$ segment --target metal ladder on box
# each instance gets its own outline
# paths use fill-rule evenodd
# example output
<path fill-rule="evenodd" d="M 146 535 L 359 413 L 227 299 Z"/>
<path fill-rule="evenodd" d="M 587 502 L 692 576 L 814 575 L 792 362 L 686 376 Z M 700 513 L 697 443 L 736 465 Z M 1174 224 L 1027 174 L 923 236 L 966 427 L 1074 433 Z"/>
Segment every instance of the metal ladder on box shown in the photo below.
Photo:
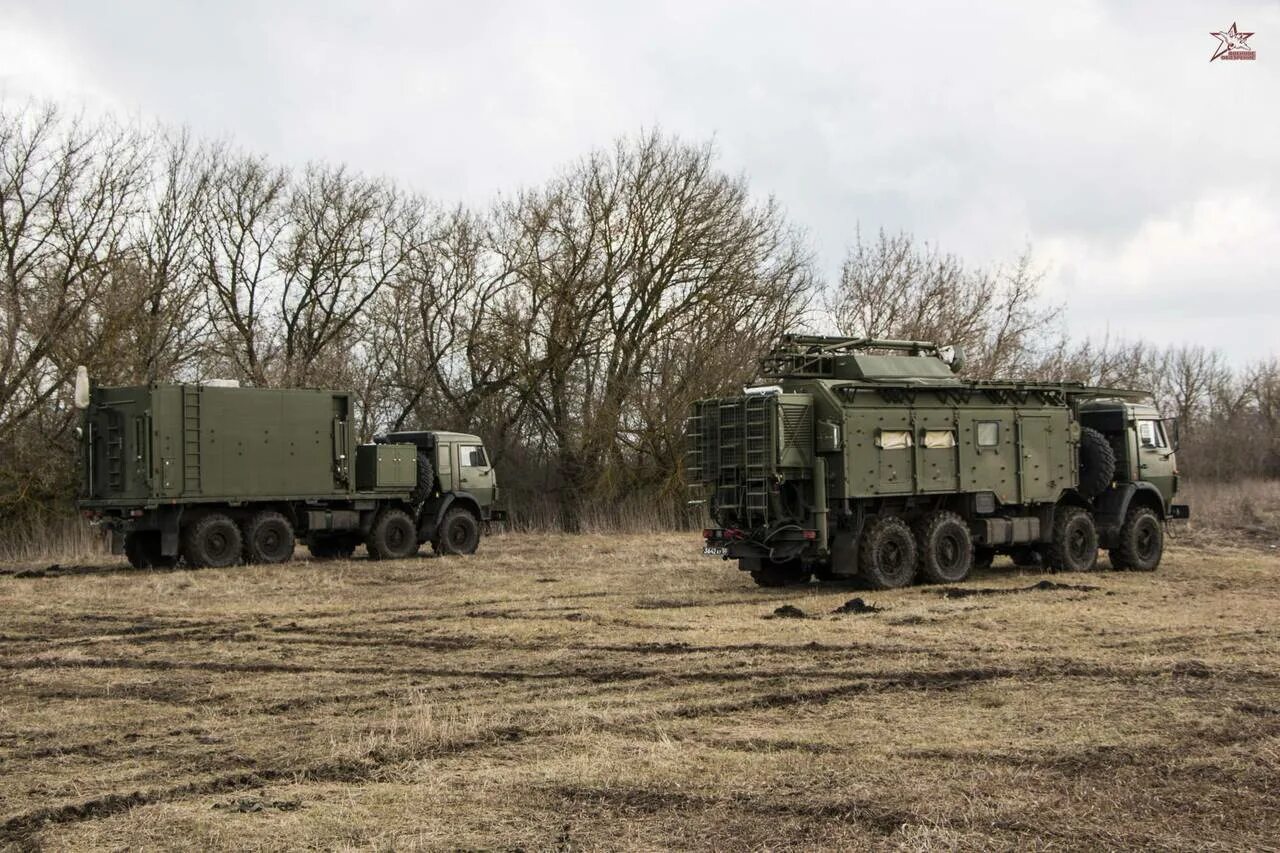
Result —
<path fill-rule="evenodd" d="M 718 420 L 716 462 L 717 507 L 721 509 L 741 509 L 740 480 L 739 476 L 740 466 L 739 456 L 741 419 L 739 415 L 739 400 L 720 400 L 717 408 Z"/>
<path fill-rule="evenodd" d="M 116 413 L 112 413 L 108 416 L 105 443 L 105 453 L 107 466 L 108 488 L 115 491 L 123 490 L 123 459 L 124 449 L 123 432 L 121 424 L 122 418 Z"/>
<path fill-rule="evenodd" d="M 695 413 L 685 419 L 685 428 L 687 449 L 685 455 L 686 462 L 685 467 L 687 485 L 691 498 L 702 498 L 704 460 L 703 445 L 704 434 L 703 429 L 704 421 L 701 403 L 695 407 Z"/>
<path fill-rule="evenodd" d="M 768 522 L 768 486 L 767 477 L 769 446 L 769 405 L 771 398 L 760 395 L 745 397 L 743 414 L 744 480 L 747 517 L 753 520 L 759 515 L 760 523 Z"/>
<path fill-rule="evenodd" d="M 199 494 L 201 490 L 200 442 L 201 438 L 201 396 L 199 387 L 183 385 L 183 494 Z"/>

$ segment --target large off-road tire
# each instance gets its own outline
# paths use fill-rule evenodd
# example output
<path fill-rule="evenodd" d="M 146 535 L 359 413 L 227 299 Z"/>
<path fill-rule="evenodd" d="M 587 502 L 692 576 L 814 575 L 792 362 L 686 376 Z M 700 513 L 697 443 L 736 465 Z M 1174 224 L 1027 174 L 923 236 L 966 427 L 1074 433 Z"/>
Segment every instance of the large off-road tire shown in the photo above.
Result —
<path fill-rule="evenodd" d="M 245 561 L 250 563 L 275 564 L 286 562 L 292 558 L 296 541 L 292 525 L 284 515 L 274 510 L 265 510 L 257 513 L 250 519 L 243 532 Z"/>
<path fill-rule="evenodd" d="M 1163 552 L 1163 525 L 1155 512 L 1147 507 L 1137 507 L 1130 509 L 1118 533 L 1116 544 L 1109 552 L 1112 568 L 1136 571 L 1154 571 L 1160 564 Z"/>
<path fill-rule="evenodd" d="M 353 554 L 359 542 L 356 536 L 342 534 L 317 536 L 313 534 L 308 540 L 308 548 L 313 557 L 317 559 L 349 559 Z"/>
<path fill-rule="evenodd" d="M 164 556 L 161 551 L 161 535 L 159 531 L 133 531 L 125 533 L 124 546 L 125 554 L 131 566 L 138 568 L 173 568 L 178 563 L 178 556 Z"/>
<path fill-rule="evenodd" d="M 386 508 L 381 511 L 375 519 L 366 542 L 370 557 L 374 559 L 404 559 L 416 553 L 419 545 L 416 528 L 412 519 L 408 513 L 398 508 Z"/>
<path fill-rule="evenodd" d="M 438 532 L 438 537 L 432 544 L 438 553 L 448 555 L 467 555 L 474 554 L 478 548 L 480 537 L 480 521 L 467 509 L 460 507 L 455 507 L 448 510 L 441 522 Z"/>
<path fill-rule="evenodd" d="M 859 553 L 859 573 L 863 582 L 873 589 L 890 589 L 908 586 L 912 583 L 918 570 L 916 541 L 905 522 L 895 516 L 880 517 L 869 524 L 863 535 Z"/>
<path fill-rule="evenodd" d="M 1114 449 L 1103 434 L 1091 428 L 1086 427 L 1081 430 L 1079 450 L 1079 480 L 1078 491 L 1087 498 L 1092 498 L 1101 494 L 1109 487 L 1115 476 L 1116 468 L 1116 460 Z"/>
<path fill-rule="evenodd" d="M 958 583 L 966 578 L 973 567 L 974 553 L 971 534 L 966 524 L 956 513 L 948 511 L 936 511 L 925 516 L 914 526 L 920 573 L 926 583 Z"/>
<path fill-rule="evenodd" d="M 1092 515 L 1085 509 L 1073 506 L 1062 506 L 1056 511 L 1053 535 L 1047 554 L 1049 567 L 1059 571 L 1074 572 L 1092 571 L 1096 565 L 1098 554 L 1098 534 Z"/>
<path fill-rule="evenodd" d="M 215 512 L 199 516 L 182 530 L 182 555 L 188 565 L 194 567 L 220 568 L 233 565 L 240 561 L 242 554 L 242 536 L 239 528 L 231 518 L 224 514 Z"/>
<path fill-rule="evenodd" d="M 434 487 L 435 474 L 433 465 L 429 452 L 420 449 L 417 453 L 417 483 L 411 494 L 412 503 L 419 504 L 432 494 Z"/>
<path fill-rule="evenodd" d="M 811 573 L 805 569 L 798 558 L 777 563 L 762 558 L 760 568 L 750 572 L 753 581 L 759 586 L 772 588 L 798 585 L 809 583 Z"/>

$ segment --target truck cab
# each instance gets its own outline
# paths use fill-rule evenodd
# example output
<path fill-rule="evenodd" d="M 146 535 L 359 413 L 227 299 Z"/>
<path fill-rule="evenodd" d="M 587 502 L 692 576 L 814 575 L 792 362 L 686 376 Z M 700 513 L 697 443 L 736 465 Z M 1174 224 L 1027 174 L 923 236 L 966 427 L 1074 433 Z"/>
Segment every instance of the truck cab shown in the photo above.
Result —
<path fill-rule="evenodd" d="M 471 532 L 458 526 L 466 521 L 460 518 L 459 511 L 464 510 L 479 522 L 485 524 L 505 519 L 505 513 L 497 507 L 499 491 L 491 460 L 481 438 L 473 434 L 448 431 L 423 430 L 419 431 L 399 431 L 377 436 L 374 440 L 376 444 L 408 444 L 418 448 L 419 491 L 423 499 L 420 519 L 420 538 L 440 548 L 442 544 L 466 552 L 471 540 Z"/>
<path fill-rule="evenodd" d="M 1115 456 L 1115 477 L 1110 487 L 1097 498 L 1095 514 L 1101 546 L 1110 549 L 1115 547 L 1125 522 L 1135 509 L 1146 508 L 1162 521 L 1189 518 L 1189 507 L 1175 502 L 1179 484 L 1176 456 L 1178 431 L 1177 419 L 1163 417 L 1153 405 L 1116 399 L 1100 399 L 1082 403 L 1079 412 L 1080 426 L 1097 431 L 1105 437 Z"/>
<path fill-rule="evenodd" d="M 1161 516 L 1175 517 L 1174 501 L 1178 486 L 1178 474 L 1176 461 L 1177 439 L 1177 419 L 1163 417 L 1153 405 L 1115 400 L 1098 400 L 1081 404 L 1080 421 L 1082 427 L 1093 429 L 1105 436 L 1112 448 L 1116 462 L 1115 484 L 1144 484 L 1155 494 Z"/>

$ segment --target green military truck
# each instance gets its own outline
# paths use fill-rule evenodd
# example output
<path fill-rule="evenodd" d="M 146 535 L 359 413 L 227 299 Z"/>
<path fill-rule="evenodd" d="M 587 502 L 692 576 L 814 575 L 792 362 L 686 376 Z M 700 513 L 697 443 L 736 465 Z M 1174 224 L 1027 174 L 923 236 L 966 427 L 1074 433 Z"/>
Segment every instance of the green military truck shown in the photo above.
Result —
<path fill-rule="evenodd" d="M 83 368 L 77 380 L 76 403 L 84 411 L 80 433 L 83 478 L 79 506 L 83 514 L 109 532 L 115 552 L 122 550 L 135 567 L 169 567 L 181 560 L 193 567 L 222 567 L 240 562 L 277 563 L 290 560 L 300 539 L 316 558 L 349 558 L 362 543 L 372 558 L 405 558 L 428 542 L 441 554 L 473 554 L 488 522 L 502 519 L 493 469 L 482 441 L 474 435 L 433 431 L 391 433 L 367 444 L 356 444 L 351 394 L 345 391 L 243 388 L 234 383 L 164 384 L 130 387 L 91 387 Z"/>
<path fill-rule="evenodd" d="M 927 342 L 788 336 L 761 364 L 762 385 L 737 396 L 697 401 L 688 422 L 687 474 L 695 501 L 706 506 L 712 525 L 704 530 L 704 554 L 734 560 L 763 587 L 821 579 L 858 579 L 872 588 L 898 588 L 914 582 L 951 583 L 963 580 L 974 566 L 988 567 L 996 554 L 1011 554 L 1016 564 L 1044 564 L 1058 570 L 1090 571 L 1104 547 L 1114 568 L 1153 571 L 1161 561 L 1165 521 L 1189 516 L 1189 507 L 1176 503 L 1176 423 L 1160 416 L 1145 393 L 1064 383 L 969 381 L 957 378 L 964 356 L 954 349 Z"/>

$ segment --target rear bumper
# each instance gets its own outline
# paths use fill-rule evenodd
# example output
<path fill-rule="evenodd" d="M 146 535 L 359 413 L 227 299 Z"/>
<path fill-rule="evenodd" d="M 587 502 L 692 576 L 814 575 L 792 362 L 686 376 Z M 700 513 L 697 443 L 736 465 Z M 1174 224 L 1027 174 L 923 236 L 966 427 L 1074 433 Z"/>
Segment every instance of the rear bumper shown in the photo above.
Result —
<path fill-rule="evenodd" d="M 712 528 L 703 530 L 704 554 L 710 549 L 724 549 L 724 553 L 716 555 L 728 559 L 770 559 L 777 561 L 812 555 L 817 539 L 817 530 L 788 527 L 768 534 L 761 538 L 752 538 L 744 531 L 732 529 Z"/>
<path fill-rule="evenodd" d="M 1171 504 L 1169 509 L 1168 518 L 1172 520 L 1184 520 L 1191 518 L 1191 513 L 1189 505 L 1183 504 Z"/>

